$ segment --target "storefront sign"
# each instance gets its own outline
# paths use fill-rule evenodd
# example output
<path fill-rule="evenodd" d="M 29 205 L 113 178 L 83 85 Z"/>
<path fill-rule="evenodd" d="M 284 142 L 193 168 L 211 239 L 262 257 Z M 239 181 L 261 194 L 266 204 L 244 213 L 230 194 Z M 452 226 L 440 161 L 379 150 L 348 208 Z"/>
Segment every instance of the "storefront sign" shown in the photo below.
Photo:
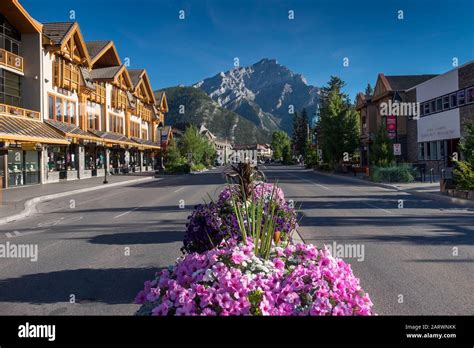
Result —
<path fill-rule="evenodd" d="M 460 124 L 459 109 L 453 109 L 440 113 L 420 118 L 417 122 L 418 134 L 418 142 L 436 141 L 438 140 L 455 139 L 460 138 Z"/>

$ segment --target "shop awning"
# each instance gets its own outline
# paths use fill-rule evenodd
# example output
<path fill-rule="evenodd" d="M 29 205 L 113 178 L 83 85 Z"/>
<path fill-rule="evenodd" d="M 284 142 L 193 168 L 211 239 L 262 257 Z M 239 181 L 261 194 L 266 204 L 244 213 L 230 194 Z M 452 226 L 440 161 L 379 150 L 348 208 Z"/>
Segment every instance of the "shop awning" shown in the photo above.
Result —
<path fill-rule="evenodd" d="M 135 142 L 141 145 L 146 149 L 160 149 L 160 145 L 157 143 L 153 142 L 149 140 L 142 139 L 134 137 L 130 138 Z"/>
<path fill-rule="evenodd" d="M 45 120 L 45 123 L 64 135 L 64 136 L 69 138 L 73 138 L 95 142 L 102 142 L 101 138 L 83 130 L 77 126 L 55 121 L 49 120 Z"/>
<path fill-rule="evenodd" d="M 41 121 L 37 120 L 28 119 L 20 117 L 0 115 L 0 140 L 6 141 L 35 142 L 46 144 L 69 144 L 69 143 L 62 134 L 47 125 Z"/>
<path fill-rule="evenodd" d="M 103 141 L 107 143 L 120 145 L 132 147 L 138 147 L 138 144 L 134 142 L 132 140 L 125 136 L 117 133 L 98 131 L 99 130 L 89 130 L 89 132 L 98 137 Z"/>

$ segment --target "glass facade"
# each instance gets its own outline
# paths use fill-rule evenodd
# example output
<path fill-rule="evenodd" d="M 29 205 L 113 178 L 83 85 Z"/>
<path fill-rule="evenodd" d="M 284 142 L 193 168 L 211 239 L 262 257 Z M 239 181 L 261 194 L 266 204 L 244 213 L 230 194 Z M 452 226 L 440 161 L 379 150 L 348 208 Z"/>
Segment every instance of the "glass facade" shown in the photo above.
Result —
<path fill-rule="evenodd" d="M 16 149 L 9 149 L 7 158 L 8 180 L 8 186 L 11 187 L 35 184 L 39 184 L 40 180 L 39 164 L 40 154 L 38 151 L 25 151 L 20 148 Z"/>
<path fill-rule="evenodd" d="M 20 75 L 18 75 L 6 70 L 0 69 L 0 103 L 20 107 L 21 105 L 21 80 Z"/>
<path fill-rule="evenodd" d="M 4 49 L 17 55 L 21 55 L 21 34 L 6 20 L 4 16 L 0 14 L 0 48 Z"/>

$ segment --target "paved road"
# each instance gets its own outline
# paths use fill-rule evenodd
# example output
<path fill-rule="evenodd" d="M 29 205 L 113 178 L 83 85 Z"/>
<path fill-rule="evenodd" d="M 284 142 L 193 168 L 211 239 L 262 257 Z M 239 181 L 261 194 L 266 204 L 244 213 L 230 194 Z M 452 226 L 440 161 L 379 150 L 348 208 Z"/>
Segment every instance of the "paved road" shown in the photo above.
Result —
<path fill-rule="evenodd" d="M 279 182 L 286 193 L 286 197 L 302 204 L 301 209 L 303 216 L 301 222 L 300 235 L 306 243 L 336 245 L 359 247 L 359 251 L 364 251 L 363 259 L 356 253 L 356 257 L 344 258 L 350 263 L 356 275 L 361 278 L 362 286 L 371 296 L 377 312 L 382 315 L 461 315 L 474 315 L 474 210 L 422 198 L 401 192 L 362 183 L 358 184 L 339 177 L 330 177 L 297 167 L 269 167 L 266 171 L 268 177 Z M 399 200 L 403 200 L 403 209 L 399 209 Z"/>
<path fill-rule="evenodd" d="M 151 279 L 157 268 L 164 267 L 174 262 L 180 254 L 186 219 L 195 204 L 201 203 L 208 193 L 212 196 L 224 182 L 220 173 L 168 177 L 162 180 L 124 186 L 102 191 L 87 193 L 51 201 L 38 206 L 39 214 L 21 221 L 0 226 L 0 244 L 12 243 L 19 244 L 38 244 L 38 262 L 32 262 L 28 259 L 0 259 L 0 315 L 26 314 L 37 315 L 73 314 L 88 315 L 128 315 L 133 314 L 140 307 L 131 303 L 145 280 Z M 73 294 L 76 303 L 69 303 Z M 184 203 L 184 209 L 180 209 L 180 203 Z"/>
<path fill-rule="evenodd" d="M 18 222 L 0 226 L 0 242 L 39 244 L 39 258 L 37 262 L 26 260 L 0 259 L 0 314 L 82 314 L 86 315 L 107 314 L 133 314 L 138 306 L 131 303 L 144 280 L 150 279 L 156 269 L 171 264 L 179 255 L 186 218 L 195 204 L 200 203 L 207 194 L 215 195 L 224 182 L 219 172 L 211 172 L 203 175 L 170 177 L 163 180 L 78 195 L 41 204 L 39 214 Z M 268 167 L 265 171 L 270 179 L 278 181 L 285 191 L 287 198 L 302 204 L 301 235 L 306 242 L 317 244 L 353 245 L 365 248 L 358 258 L 345 257 L 370 294 L 378 314 L 474 314 L 474 288 L 472 280 L 474 253 L 474 211 L 441 203 L 378 187 L 350 182 L 338 177 L 328 177 L 297 167 Z M 398 209 L 399 199 L 404 200 L 404 209 Z M 185 208 L 179 209 L 180 200 L 184 200 Z M 71 295 L 75 296 L 76 303 L 69 303 Z M 453 248 L 457 248 L 458 256 L 453 256 Z"/>

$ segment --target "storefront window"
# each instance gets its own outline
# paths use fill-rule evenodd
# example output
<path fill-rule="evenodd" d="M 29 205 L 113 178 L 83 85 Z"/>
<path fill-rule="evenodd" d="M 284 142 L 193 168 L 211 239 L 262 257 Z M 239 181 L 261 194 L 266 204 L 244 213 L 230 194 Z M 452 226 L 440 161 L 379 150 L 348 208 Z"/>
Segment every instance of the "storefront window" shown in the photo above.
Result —
<path fill-rule="evenodd" d="M 71 145 L 67 146 L 52 146 L 48 147 L 48 167 L 49 171 L 57 171 L 62 172 L 70 170 L 77 170 L 77 157 L 75 153 L 76 145 Z"/>
<path fill-rule="evenodd" d="M 39 155 L 37 151 L 25 151 L 24 155 L 25 163 L 25 184 L 34 184 L 39 183 L 40 179 L 39 166 Z"/>
<path fill-rule="evenodd" d="M 39 153 L 36 151 L 25 151 L 19 148 L 19 149 L 8 150 L 8 186 L 19 186 L 39 183 L 40 179 L 39 166 Z"/>
<path fill-rule="evenodd" d="M 20 186 L 24 184 L 23 173 L 23 151 L 20 149 L 13 150 L 8 150 L 8 172 L 9 176 L 8 180 L 9 186 Z"/>

